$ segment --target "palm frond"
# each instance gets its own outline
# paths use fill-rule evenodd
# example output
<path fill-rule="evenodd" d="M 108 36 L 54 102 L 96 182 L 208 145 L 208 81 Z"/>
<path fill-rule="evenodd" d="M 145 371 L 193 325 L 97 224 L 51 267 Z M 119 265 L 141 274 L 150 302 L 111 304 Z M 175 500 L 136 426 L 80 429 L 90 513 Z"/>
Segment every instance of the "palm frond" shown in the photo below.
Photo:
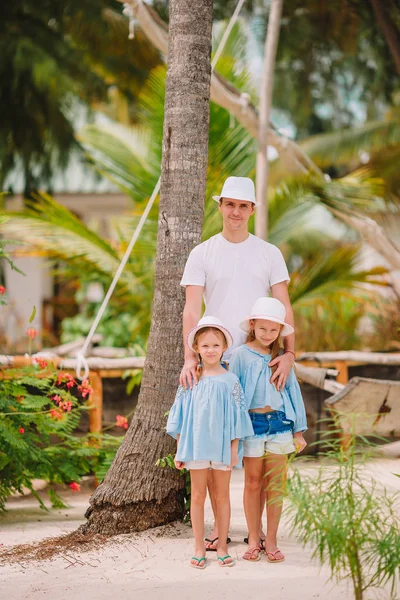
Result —
<path fill-rule="evenodd" d="M 86 265 L 91 270 L 95 269 L 111 277 L 115 272 L 120 262 L 120 255 L 104 240 L 89 228 L 66 208 L 60 205 L 47 195 L 41 194 L 23 213 L 7 213 L 8 220 L 1 227 L 2 231 L 16 239 L 41 250 L 51 257 L 65 259 L 82 266 Z M 136 282 L 136 276 L 127 268 L 122 277 L 122 282 L 130 289 L 134 289 Z"/>
<path fill-rule="evenodd" d="M 387 286 L 387 282 L 380 277 L 388 272 L 385 267 L 376 267 L 368 270 L 358 269 L 360 247 L 354 244 L 331 249 L 329 252 L 325 247 L 323 252 L 310 263 L 304 265 L 291 274 L 290 295 L 293 306 L 297 308 L 318 301 L 328 299 L 339 293 L 355 300 L 358 294 L 367 292 L 366 284 Z"/>
<path fill-rule="evenodd" d="M 360 163 L 360 154 L 363 152 L 374 154 L 400 145 L 400 119 L 394 118 L 389 120 L 372 122 L 367 123 L 361 127 L 337 131 L 330 133 L 316 135 L 301 142 L 301 147 L 313 160 L 319 167 L 324 168 L 334 165 L 341 165 L 345 166 L 353 162 Z"/>
<path fill-rule="evenodd" d="M 151 195 L 160 173 L 160 165 L 153 153 L 149 133 L 142 129 L 137 128 L 128 129 L 116 124 L 111 124 L 106 126 L 97 126 L 93 125 L 87 126 L 80 131 L 79 137 L 97 171 L 112 181 L 124 192 L 130 195 L 136 202 L 141 203 Z"/>

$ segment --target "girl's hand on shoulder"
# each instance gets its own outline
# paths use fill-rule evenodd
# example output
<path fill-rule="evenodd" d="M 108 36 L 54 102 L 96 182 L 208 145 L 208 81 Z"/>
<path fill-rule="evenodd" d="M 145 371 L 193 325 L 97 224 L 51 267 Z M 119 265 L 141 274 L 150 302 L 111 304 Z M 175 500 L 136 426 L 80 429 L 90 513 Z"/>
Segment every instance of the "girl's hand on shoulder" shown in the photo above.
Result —
<path fill-rule="evenodd" d="M 178 470 L 182 470 L 185 466 L 185 463 L 181 461 L 174 459 L 174 462 L 175 466 Z"/>
<path fill-rule="evenodd" d="M 302 432 L 295 432 L 293 436 L 294 440 L 294 444 L 296 449 L 296 452 L 299 453 L 307 446 L 307 443 L 302 434 Z"/>

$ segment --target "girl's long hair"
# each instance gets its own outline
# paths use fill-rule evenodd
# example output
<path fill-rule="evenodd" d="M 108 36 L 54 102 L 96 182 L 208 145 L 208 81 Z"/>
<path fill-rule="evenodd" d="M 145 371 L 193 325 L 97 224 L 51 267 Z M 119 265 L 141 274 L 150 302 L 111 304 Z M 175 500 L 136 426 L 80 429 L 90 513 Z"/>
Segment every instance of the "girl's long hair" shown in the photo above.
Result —
<path fill-rule="evenodd" d="M 197 331 L 194 337 L 193 343 L 192 345 L 199 357 L 199 363 L 196 370 L 196 374 L 198 378 L 200 378 L 204 369 L 201 357 L 198 351 L 198 341 L 201 335 L 210 331 L 216 334 L 221 340 L 223 344 L 224 348 L 223 353 L 227 349 L 227 345 L 226 338 L 222 331 L 215 327 L 209 326 L 201 329 Z M 227 370 L 228 366 L 227 363 L 220 361 Z M 222 353 L 221 356 L 222 359 Z"/>
<path fill-rule="evenodd" d="M 271 355 L 271 361 L 275 359 L 279 355 L 282 348 L 281 345 L 281 339 L 280 335 L 284 325 L 280 325 L 280 331 L 278 337 L 269 346 L 270 351 Z M 252 342 L 256 339 L 254 329 L 250 326 L 250 330 L 247 336 L 245 343 Z M 274 365 L 276 366 L 271 367 L 271 373 L 273 374 L 276 370 L 278 365 Z"/>

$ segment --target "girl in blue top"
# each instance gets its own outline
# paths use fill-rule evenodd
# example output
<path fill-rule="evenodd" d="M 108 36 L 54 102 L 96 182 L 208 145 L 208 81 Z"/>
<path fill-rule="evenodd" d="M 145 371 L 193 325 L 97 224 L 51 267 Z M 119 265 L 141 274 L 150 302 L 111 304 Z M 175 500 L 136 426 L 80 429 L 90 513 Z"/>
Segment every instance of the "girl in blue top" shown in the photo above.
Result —
<path fill-rule="evenodd" d="M 249 548 L 242 558 L 252 561 L 257 561 L 261 559 L 260 531 L 264 500 L 262 500 L 260 515 L 260 497 L 265 477 L 265 493 L 267 516 L 267 531 L 265 541 L 265 549 L 268 562 L 280 562 L 286 559 L 277 546 L 277 531 L 282 510 L 283 496 L 286 477 L 287 455 L 295 450 L 299 452 L 307 445 L 301 433 L 307 429 L 305 408 L 301 393 L 294 371 L 290 373 L 283 391 L 279 392 L 270 381 L 273 370 L 268 365 L 280 352 L 279 338 L 293 333 L 293 328 L 285 322 L 286 311 L 284 306 L 279 300 L 272 298 L 261 298 L 253 305 L 252 314 L 241 322 L 240 327 L 249 334 L 245 344 L 234 350 L 230 363 L 230 370 L 238 376 L 243 388 L 255 434 L 244 441 L 244 460 L 245 476 L 244 507 L 249 533 L 248 541 Z"/>
<path fill-rule="evenodd" d="M 253 435 L 253 429 L 240 383 L 236 375 L 227 371 L 221 364 L 222 353 L 233 344 L 231 335 L 217 318 L 209 316 L 200 320 L 198 325 L 189 332 L 187 342 L 190 348 L 198 354 L 200 359 L 198 384 L 190 390 L 180 386 L 168 417 L 167 432 L 178 441 L 175 465 L 178 469 L 186 468 L 190 470 L 191 484 L 191 506 L 190 513 L 195 542 L 195 552 L 190 564 L 193 568 L 205 569 L 204 522 L 204 506 L 206 497 L 208 472 L 210 468 L 214 470 L 215 493 L 217 505 L 217 522 L 219 534 L 217 552 L 218 564 L 223 567 L 232 567 L 236 562 L 227 552 L 227 540 L 230 517 L 229 487 L 231 470 L 239 461 L 239 439 Z"/>

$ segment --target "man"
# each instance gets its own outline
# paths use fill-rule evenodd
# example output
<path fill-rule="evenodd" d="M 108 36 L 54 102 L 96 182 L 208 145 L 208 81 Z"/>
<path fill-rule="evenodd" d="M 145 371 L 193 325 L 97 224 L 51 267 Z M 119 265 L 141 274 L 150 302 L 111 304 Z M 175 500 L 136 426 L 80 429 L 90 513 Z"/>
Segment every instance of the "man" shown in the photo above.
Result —
<path fill-rule="evenodd" d="M 220 319 L 233 336 L 234 342 L 231 350 L 245 341 L 246 334 L 239 328 L 239 321 L 250 313 L 254 302 L 260 297 L 271 295 L 282 302 L 286 309 L 286 321 L 293 326 L 294 322 L 288 291 L 289 276 L 283 256 L 277 247 L 262 240 L 249 233 L 248 222 L 256 207 L 254 184 L 251 179 L 244 177 L 229 177 L 225 182 L 220 196 L 213 196 L 214 200 L 218 202 L 223 224 L 222 232 L 195 247 L 189 255 L 181 282 L 186 289 L 186 301 L 183 313 L 183 332 L 185 355 L 185 360 L 180 379 L 180 385 L 193 387 L 196 383 L 196 368 L 198 360 L 195 354 L 186 343 L 187 334 L 198 322 L 201 316 L 203 298 L 205 303 L 205 315 L 211 315 Z M 271 378 L 279 390 L 283 389 L 295 359 L 294 348 L 294 334 L 285 337 L 284 353 L 271 362 L 271 366 L 279 365 Z M 215 515 L 212 485 L 210 480 L 209 492 Z M 219 537 L 215 526 L 210 536 L 211 540 Z M 229 362 L 230 352 L 226 352 L 223 358 Z M 215 544 L 209 544 L 208 549 L 213 550 Z"/>

